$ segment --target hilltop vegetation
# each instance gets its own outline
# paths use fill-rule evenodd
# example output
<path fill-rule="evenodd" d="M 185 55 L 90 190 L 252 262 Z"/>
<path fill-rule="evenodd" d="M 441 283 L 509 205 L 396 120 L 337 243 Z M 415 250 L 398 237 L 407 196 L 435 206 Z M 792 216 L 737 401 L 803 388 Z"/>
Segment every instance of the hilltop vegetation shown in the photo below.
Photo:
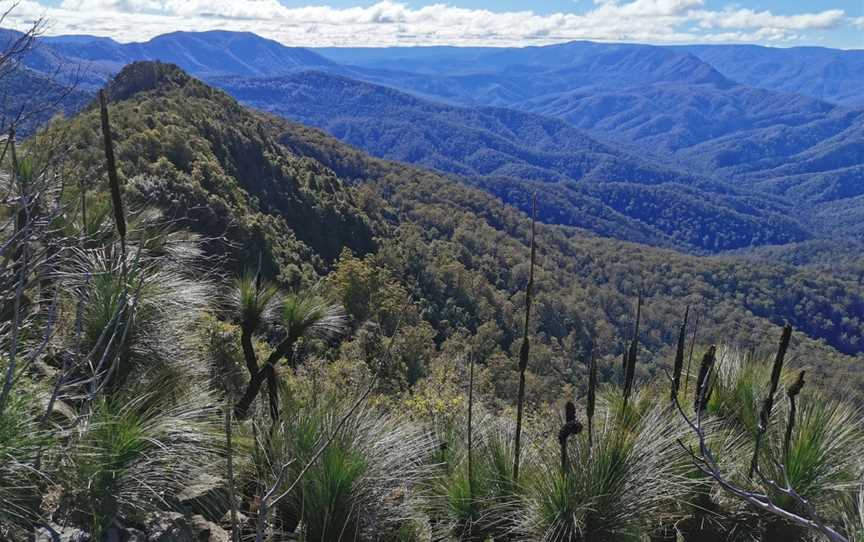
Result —
<path fill-rule="evenodd" d="M 190 78 L 174 66 L 138 62 L 123 70 L 107 89 L 108 98 L 118 104 L 114 111 L 119 176 L 130 184 L 141 205 L 157 204 L 192 230 L 215 239 L 226 235 L 232 244 L 228 247 L 238 263 L 263 256 L 267 272 L 280 273 L 285 284 L 296 284 L 322 271 L 345 247 L 362 255 L 375 247 L 372 228 L 364 214 L 357 212 L 351 195 L 336 176 L 316 162 L 288 154 L 231 98 Z M 98 166 L 98 111 L 92 106 L 70 124 L 55 127 L 70 147 L 68 164 L 75 176 Z"/>

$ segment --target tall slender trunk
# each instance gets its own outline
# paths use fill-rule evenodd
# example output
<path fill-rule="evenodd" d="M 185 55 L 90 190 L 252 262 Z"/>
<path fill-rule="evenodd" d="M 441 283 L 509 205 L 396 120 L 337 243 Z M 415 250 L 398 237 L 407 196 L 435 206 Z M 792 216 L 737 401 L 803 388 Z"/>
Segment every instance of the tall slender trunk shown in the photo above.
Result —
<path fill-rule="evenodd" d="M 530 350 L 528 335 L 529 331 L 530 315 L 534 277 L 534 270 L 536 255 L 535 235 L 536 219 L 536 193 L 532 205 L 529 279 L 526 288 L 526 309 L 523 333 L 523 338 L 520 350 L 519 365 L 519 386 L 517 400 L 517 414 L 514 443 L 513 481 L 518 484 L 521 447 L 521 436 L 523 419 L 525 386 L 525 375 L 529 358 Z"/>
<path fill-rule="evenodd" d="M 260 369 L 254 373 L 243 395 L 240 400 L 235 406 L 235 416 L 239 419 L 245 419 L 248 415 L 249 408 L 254 400 L 257 396 L 266 378 L 266 367 Z"/>
<path fill-rule="evenodd" d="M 268 390 L 269 407 L 271 418 L 275 423 L 279 416 L 278 395 L 278 383 L 275 364 L 269 364 L 265 367 Z"/>
<path fill-rule="evenodd" d="M 676 401 L 680 387 L 681 376 L 683 368 L 685 344 L 686 340 L 686 331 L 689 312 L 689 304 L 685 310 L 684 318 L 679 331 L 679 335 L 677 343 L 676 354 L 673 367 L 673 373 L 671 395 L 671 400 L 673 403 Z"/>
<path fill-rule="evenodd" d="M 273 386 L 277 386 L 275 370 L 275 365 L 290 352 L 299 337 L 292 334 L 281 342 L 265 362 L 264 366 L 258 369 L 252 376 L 242 397 L 235 407 L 235 416 L 239 419 L 245 419 L 248 415 L 249 409 L 252 403 L 259 393 L 264 382 L 268 380 L 268 390 L 271 380 Z M 276 394 L 271 394 L 270 401 L 271 416 L 274 412 L 274 405 L 278 405 L 278 403 L 274 403 Z M 275 414 L 278 418 L 278 407 Z"/>
<path fill-rule="evenodd" d="M 244 355 L 244 358 L 250 377 L 254 375 L 258 370 L 257 358 L 252 341 L 252 330 L 244 329 L 241 330 L 241 344 Z"/>
<path fill-rule="evenodd" d="M 473 500 L 473 429 L 474 377 L 474 360 L 473 351 L 469 355 L 469 386 L 468 409 L 467 432 L 467 463 L 469 490 L 469 498 Z"/>
<path fill-rule="evenodd" d="M 120 188 L 118 172 L 114 153 L 107 102 L 104 90 L 99 90 L 101 120 L 108 177 L 116 229 L 119 235 L 121 244 L 121 264 L 124 289 L 127 283 L 126 240 L 126 223 Z"/>

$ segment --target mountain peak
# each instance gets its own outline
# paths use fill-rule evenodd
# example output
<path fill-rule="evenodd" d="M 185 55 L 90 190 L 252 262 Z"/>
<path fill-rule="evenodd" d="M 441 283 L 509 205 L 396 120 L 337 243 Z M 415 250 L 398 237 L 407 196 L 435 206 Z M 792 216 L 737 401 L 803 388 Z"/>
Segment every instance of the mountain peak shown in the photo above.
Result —
<path fill-rule="evenodd" d="M 138 61 L 130 64 L 123 68 L 111 81 L 105 89 L 111 101 L 120 101 L 125 100 L 139 93 L 158 90 L 163 91 L 181 88 L 194 81 L 189 75 L 176 65 L 157 61 Z"/>

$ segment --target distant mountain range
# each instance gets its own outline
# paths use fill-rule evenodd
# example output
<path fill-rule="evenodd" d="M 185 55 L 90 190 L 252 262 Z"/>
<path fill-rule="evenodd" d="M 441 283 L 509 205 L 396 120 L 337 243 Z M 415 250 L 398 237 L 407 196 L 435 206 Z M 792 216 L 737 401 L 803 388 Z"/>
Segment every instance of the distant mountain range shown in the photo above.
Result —
<path fill-rule="evenodd" d="M 726 76 L 743 84 L 777 91 L 797 93 L 827 101 L 850 106 L 864 106 L 864 50 L 851 50 L 843 51 L 819 47 L 774 48 L 751 45 L 696 45 L 681 47 L 714 67 Z"/>
<path fill-rule="evenodd" d="M 583 227 L 607 236 L 699 251 L 715 251 L 759 244 L 778 244 L 803 239 L 808 235 L 796 221 L 782 217 L 788 209 L 777 202 L 705 177 L 693 176 L 601 142 L 562 120 L 509 109 L 485 107 L 467 108 L 431 102 L 392 89 L 320 72 L 305 72 L 271 79 L 223 78 L 209 80 L 247 105 L 321 128 L 340 139 L 380 157 L 422 165 L 458 175 L 527 210 L 534 192 L 541 191 L 540 218 L 547 222 Z"/>
<path fill-rule="evenodd" d="M 750 86 L 771 90 L 801 94 L 825 101 L 852 106 L 864 106 L 864 50 L 841 50 L 818 47 L 800 47 L 780 48 L 751 45 L 718 45 L 652 46 L 624 44 L 607 44 L 577 41 L 558 45 L 520 48 L 421 47 L 361 48 L 324 48 L 315 50 L 337 63 L 378 70 L 405 69 L 415 73 L 464 75 L 494 72 L 512 68 L 558 68 L 584 61 L 586 56 L 595 56 L 599 52 L 635 50 L 642 54 L 649 50 L 692 54 L 728 79 Z"/>
<path fill-rule="evenodd" d="M 305 48 L 283 46 L 275 41 L 266 39 L 251 33 L 219 31 L 202 32 L 177 32 L 161 35 L 143 43 L 119 43 L 109 38 L 86 36 L 63 36 L 42 38 L 36 48 L 36 54 L 42 57 L 60 57 L 61 63 L 76 65 L 97 74 L 109 75 L 115 73 L 131 62 L 142 60 L 156 60 L 175 64 L 201 77 L 224 75 L 235 75 L 257 77 L 283 74 L 297 67 L 307 68 L 333 66 L 333 62 Z"/>
<path fill-rule="evenodd" d="M 81 89 L 96 88 L 128 62 L 154 59 L 171 63 L 222 88 L 245 103 L 322 129 L 377 156 L 423 165 L 458 176 L 524 209 L 534 191 L 543 190 L 541 218 L 550 223 L 581 226 L 608 236 L 699 252 L 715 252 L 749 246 L 803 241 L 814 236 L 841 234 L 864 239 L 864 172 L 864 107 L 860 109 L 864 52 L 811 48 L 774 49 L 752 46 L 657 46 L 579 42 L 528 48 L 465 48 L 443 47 L 310 50 L 282 45 L 249 33 L 216 31 L 197 33 L 175 32 L 141 43 L 122 44 L 106 38 L 67 36 L 41 39 L 25 64 L 36 76 L 80 72 Z"/>

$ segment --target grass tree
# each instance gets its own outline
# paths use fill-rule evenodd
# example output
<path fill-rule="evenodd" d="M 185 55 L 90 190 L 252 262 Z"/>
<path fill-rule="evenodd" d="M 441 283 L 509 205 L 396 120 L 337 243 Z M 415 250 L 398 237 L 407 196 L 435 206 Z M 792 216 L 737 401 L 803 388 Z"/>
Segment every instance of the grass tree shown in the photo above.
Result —
<path fill-rule="evenodd" d="M 548 541 L 610 541 L 643 540 L 663 520 L 673 521 L 674 505 L 689 493 L 694 483 L 687 475 L 688 458 L 678 445 L 678 440 L 687 437 L 687 428 L 662 404 L 656 404 L 635 422 L 626 420 L 615 411 L 605 413 L 596 425 L 592 448 L 585 438 L 572 438 L 566 451 L 569 460 L 567 469 L 562 471 L 560 453 L 556 446 L 549 446 L 539 459 L 537 473 L 527 481 L 527 499 L 522 526 L 526 539 Z"/>
<path fill-rule="evenodd" d="M 696 387 L 698 393 L 691 416 L 676 399 L 675 405 L 697 440 L 696 446 L 687 449 L 695 465 L 722 490 L 729 500 L 746 503 L 760 517 L 758 538 L 770 541 L 803 540 L 815 532 L 836 542 L 849 540 L 838 529 L 842 522 L 842 506 L 860 482 L 860 457 L 864 450 L 864 430 L 860 408 L 810 392 L 799 396 L 804 381 L 791 378 L 787 396 L 796 398 L 796 415 L 784 419 L 770 414 L 778 406 L 773 398 L 783 378 L 783 359 L 789 344 L 791 329 L 785 327 L 773 365 L 753 369 L 739 356 L 721 356 L 716 365 L 700 371 L 701 378 Z M 718 458 L 711 441 L 709 424 L 719 423 L 727 429 L 741 431 L 737 458 L 752 456 L 748 463 L 730 471 Z M 723 416 L 709 422 L 711 414 Z M 763 395 L 766 380 L 768 384 L 768 395 Z M 712 384 L 708 382 L 712 371 L 715 375 Z M 794 420 L 794 428 L 787 425 Z"/>
<path fill-rule="evenodd" d="M 235 409 L 237 416 L 243 418 L 247 416 L 252 403 L 257 396 L 265 380 L 272 382 L 275 390 L 277 377 L 276 370 L 279 362 L 287 358 L 291 363 L 296 362 L 299 355 L 297 348 L 300 341 L 316 338 L 326 338 L 340 335 L 347 328 L 347 320 L 341 305 L 329 303 L 320 297 L 308 294 L 292 294 L 285 296 L 281 303 L 279 323 L 282 331 L 282 336 L 264 363 L 253 375 Z M 274 395 L 270 402 L 271 413 L 275 419 L 278 413 L 278 404 Z"/>
<path fill-rule="evenodd" d="M 259 369 L 256 351 L 253 343 L 255 335 L 265 330 L 265 325 L 272 323 L 279 304 L 279 289 L 263 280 L 259 272 L 255 273 L 246 273 L 235 280 L 229 301 L 229 306 L 241 330 L 241 336 L 240 340 L 244 359 L 250 379 L 254 378 Z M 271 416 L 274 420 L 278 414 L 278 388 L 275 378 L 268 378 L 268 391 Z"/>
<path fill-rule="evenodd" d="M 256 484 L 261 484 L 260 494 L 269 491 L 274 512 L 273 530 L 286 536 L 296 532 L 309 542 L 388 539 L 418 516 L 416 492 L 425 480 L 434 444 L 429 434 L 411 422 L 363 403 L 364 396 L 350 406 L 345 397 L 326 397 L 314 404 L 303 405 L 296 411 L 282 416 L 278 424 L 271 431 L 259 431 L 254 463 Z"/>
<path fill-rule="evenodd" d="M 459 540 L 484 542 L 489 539 L 506 540 L 515 535 L 522 501 L 512 478 L 512 453 L 514 427 L 512 423 L 488 414 L 480 414 L 476 419 L 471 451 L 471 470 L 468 469 L 468 449 L 459 445 L 464 441 L 456 439 L 452 448 L 448 447 L 444 460 L 440 465 L 441 472 L 432 483 L 429 500 L 431 517 L 438 537 L 452 537 Z M 533 453 L 526 463 L 526 467 L 534 464 Z"/>
<path fill-rule="evenodd" d="M 0 416 L 0 454 L 4 459 L 0 464 L 0 539 L 7 540 L 27 539 L 29 527 L 38 519 L 38 506 L 46 480 L 51 479 L 53 462 L 43 455 L 43 461 L 39 461 L 40 454 L 52 454 L 57 450 L 53 435 L 39 423 L 38 399 L 33 389 L 23 389 L 19 386 L 9 400 Z"/>
<path fill-rule="evenodd" d="M 536 229 L 536 193 L 532 202 L 532 218 L 531 222 L 529 275 L 525 297 L 525 316 L 523 328 L 523 335 L 519 353 L 519 360 L 518 367 L 519 379 L 517 397 L 517 409 L 514 439 L 513 480 L 518 483 L 519 477 L 522 429 L 524 410 L 526 375 L 530 354 L 529 329 L 532 308 L 536 251 L 535 237 Z"/>
<path fill-rule="evenodd" d="M 175 394 L 173 376 L 167 375 L 140 386 L 129 387 L 121 394 L 99 397 L 74 431 L 66 449 L 60 480 L 63 487 L 62 520 L 85 526 L 96 539 L 104 537 L 112 526 L 124 523 L 140 523 L 148 513 L 173 509 L 172 498 L 203 473 L 215 474 L 221 453 L 220 412 L 207 392 L 194 386 L 187 389 L 181 401 Z"/>

